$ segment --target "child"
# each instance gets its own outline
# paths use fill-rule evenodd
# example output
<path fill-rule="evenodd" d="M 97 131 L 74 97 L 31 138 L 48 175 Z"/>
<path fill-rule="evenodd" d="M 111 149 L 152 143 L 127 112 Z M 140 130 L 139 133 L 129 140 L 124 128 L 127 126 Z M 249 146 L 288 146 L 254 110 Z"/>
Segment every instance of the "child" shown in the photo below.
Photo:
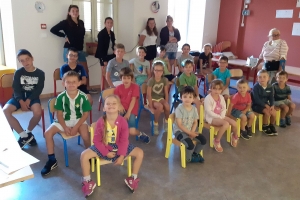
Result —
<path fill-rule="evenodd" d="M 123 59 L 123 57 L 125 53 L 125 49 L 124 45 L 119 43 L 115 45 L 115 49 L 114 53 L 116 56 L 116 57 L 110 60 L 107 65 L 106 75 L 106 79 L 110 87 L 115 87 L 121 84 L 122 84 L 122 81 L 120 79 L 119 74 L 121 69 L 127 67 L 129 67 L 129 63 L 127 60 Z"/>
<path fill-rule="evenodd" d="M 193 61 L 189 60 L 183 61 L 184 63 L 184 73 L 181 74 L 179 78 L 179 81 L 180 85 L 178 89 L 180 93 L 181 92 L 185 86 L 190 86 L 194 88 L 196 94 L 196 98 L 193 99 L 193 103 L 194 103 L 198 111 L 199 114 L 200 112 L 200 105 L 202 104 L 203 100 L 204 99 L 200 100 L 199 93 L 197 85 L 197 78 L 193 72 Z"/>
<path fill-rule="evenodd" d="M 263 126 L 262 128 L 263 132 L 270 136 L 277 135 L 279 135 L 278 134 L 274 126 L 276 116 L 276 112 L 274 108 L 274 94 L 272 86 L 268 83 L 269 79 L 269 75 L 267 71 L 265 70 L 261 70 L 257 72 L 258 82 L 254 85 L 251 93 L 252 99 L 252 109 L 253 111 L 258 113 L 263 114 Z M 268 122 L 270 118 L 270 123 L 268 126 Z"/>
<path fill-rule="evenodd" d="M 189 60 L 194 61 L 194 59 L 190 54 L 189 56 L 190 49 L 190 45 L 186 43 L 182 47 L 182 55 L 178 58 L 177 59 L 177 65 L 179 72 L 177 76 L 178 78 L 184 71 L 184 62 L 182 61 L 186 60 Z"/>
<path fill-rule="evenodd" d="M 168 92 L 168 80 L 163 75 L 164 68 L 164 64 L 160 61 L 157 61 L 153 63 L 153 69 L 152 76 L 149 80 L 147 84 L 147 99 L 149 107 L 149 108 L 154 115 L 154 134 L 158 135 L 159 134 L 158 127 L 158 120 L 160 115 L 162 111 L 164 111 L 165 117 L 165 130 L 167 133 L 167 122 L 169 115 L 170 111 L 170 107 L 168 101 L 169 97 Z"/>
<path fill-rule="evenodd" d="M 150 70 L 150 62 L 146 60 L 145 59 L 145 58 L 147 51 L 145 47 L 141 46 L 139 47 L 138 48 L 138 54 L 139 58 L 134 58 L 129 61 L 130 65 L 130 68 L 133 69 L 135 80 L 135 81 L 138 85 L 142 85 L 143 83 L 147 83 L 151 75 Z"/>
<path fill-rule="evenodd" d="M 229 88 L 231 74 L 229 70 L 227 69 L 228 63 L 228 58 L 225 56 L 221 56 L 218 63 L 219 64 L 219 68 L 215 69 L 212 74 L 213 74 L 215 79 L 220 79 L 223 83 L 223 88 L 221 93 L 224 97 L 226 101 L 227 100 L 230 94 L 229 93 Z"/>
<path fill-rule="evenodd" d="M 90 147 L 90 139 L 88 127 L 86 120 L 88 116 L 91 109 L 91 106 L 86 95 L 81 91 L 77 89 L 80 84 L 80 77 L 78 73 L 74 71 L 69 71 L 64 74 L 62 81 L 64 86 L 66 90 L 58 95 L 54 107 L 57 111 L 57 121 L 51 124 L 51 126 L 46 130 L 45 135 L 44 133 L 47 147 L 48 155 L 48 160 L 41 172 L 42 175 L 48 175 L 53 169 L 57 167 L 57 161 L 55 157 L 54 150 L 54 143 L 53 138 L 56 133 L 60 132 L 64 132 L 68 136 L 73 136 L 79 133 L 83 140 L 86 148 Z"/>
<path fill-rule="evenodd" d="M 81 85 L 77 88 L 87 95 L 87 96 L 92 106 L 93 102 L 92 98 L 87 89 L 87 75 L 85 70 L 83 66 L 77 63 L 78 57 L 78 52 L 76 48 L 70 47 L 68 50 L 68 54 L 66 55 L 68 59 L 68 63 L 63 65 L 60 69 L 60 74 L 61 80 L 65 73 L 72 70 L 78 73 L 80 77 L 80 81 Z"/>
<path fill-rule="evenodd" d="M 204 162 L 203 157 L 199 154 L 203 147 L 206 143 L 206 139 L 203 135 L 196 132 L 199 117 L 197 109 L 191 104 L 197 96 L 195 92 L 193 87 L 187 86 L 181 90 L 180 96 L 182 100 L 182 104 L 178 106 L 175 110 L 175 117 L 174 130 L 175 138 L 186 146 L 186 158 L 187 162 Z M 193 140 L 197 141 L 198 144 L 195 147 Z"/>
<path fill-rule="evenodd" d="M 288 126 L 291 125 L 291 115 L 296 106 L 292 101 L 291 96 L 291 90 L 289 86 L 286 83 L 288 79 L 288 73 L 285 71 L 281 71 L 276 74 L 276 76 L 277 82 L 273 84 L 274 94 L 274 100 L 275 100 L 274 104 L 275 106 L 280 108 L 281 112 L 280 127 L 285 128 L 287 124 Z"/>
<path fill-rule="evenodd" d="M 212 72 L 212 58 L 213 56 L 211 52 L 212 50 L 211 44 L 208 43 L 204 45 L 202 51 L 203 51 L 199 56 L 199 72 L 197 69 L 197 73 L 201 73 L 199 74 L 204 75 Z"/>
<path fill-rule="evenodd" d="M 129 131 L 126 119 L 119 115 L 120 103 L 119 98 L 115 95 L 110 95 L 105 99 L 103 111 L 106 113 L 103 117 L 98 120 L 96 126 L 93 141 L 94 145 L 82 152 L 80 159 L 82 171 L 83 172 L 82 189 L 85 197 L 90 196 L 96 186 L 95 182 L 91 180 L 90 171 L 90 164 L 89 159 L 97 157 L 114 162 L 114 165 L 121 165 L 125 157 L 130 156 L 135 157 L 133 165 L 132 173 L 132 177 L 128 177 L 124 180 L 126 184 L 130 189 L 133 193 L 137 189 L 139 180 L 137 176 L 142 163 L 143 157 L 143 152 L 140 148 L 136 147 L 129 143 L 128 136 L 129 138 Z M 116 191 L 118 189 L 115 187 Z"/>
<path fill-rule="evenodd" d="M 33 66 L 33 59 L 32 55 L 29 51 L 24 49 L 20 49 L 17 54 L 17 58 L 19 62 L 24 66 L 18 69 L 17 69 L 14 75 L 12 89 L 13 87 L 13 97 L 4 105 L 3 111 L 11 128 L 15 130 L 19 134 L 20 138 L 19 137 L 18 142 L 21 148 L 28 144 L 31 146 L 33 146 L 37 144 L 32 131 L 41 119 L 42 109 L 39 97 L 42 92 L 44 87 L 45 75 L 43 71 Z M 21 108 L 22 111 L 33 111 L 33 116 L 30 120 L 28 125 L 27 132 L 23 129 L 18 121 L 11 113 Z"/>
<path fill-rule="evenodd" d="M 251 96 L 249 92 L 248 91 L 249 87 L 247 81 L 243 79 L 239 79 L 237 82 L 237 87 L 238 93 L 237 93 L 231 97 L 231 102 L 228 109 L 228 115 L 231 115 L 236 118 L 240 118 L 241 122 L 240 121 L 241 125 L 240 127 L 241 131 L 241 137 L 246 140 L 249 140 L 249 137 L 252 137 L 252 131 L 251 126 L 252 126 L 255 115 L 251 110 L 250 112 L 251 104 Z"/>
<path fill-rule="evenodd" d="M 238 142 L 237 127 L 236 121 L 226 116 L 226 104 L 224 98 L 221 94 L 223 90 L 223 82 L 220 80 L 213 80 L 210 85 L 210 87 L 211 93 L 207 95 L 204 101 L 205 116 L 205 120 L 211 125 L 220 127 L 218 133 L 213 142 L 214 147 L 217 152 L 223 152 L 223 149 L 220 143 L 220 140 L 222 136 L 229 127 L 231 125 L 233 133 L 231 133 L 231 145 L 232 147 L 236 147 Z"/>
<path fill-rule="evenodd" d="M 138 113 L 139 102 L 140 90 L 138 85 L 133 83 L 132 82 L 134 77 L 133 74 L 132 70 L 128 67 L 121 69 L 120 73 L 120 77 L 123 83 L 123 84 L 117 86 L 113 93 L 119 97 L 121 102 L 120 107 L 120 112 L 123 116 L 128 122 L 129 130 L 130 135 L 136 135 L 140 137 L 138 138 L 147 144 L 151 141 L 150 140 L 149 136 L 142 132 L 136 129 L 136 117 Z"/>
<path fill-rule="evenodd" d="M 159 48 L 158 46 L 159 57 L 155 58 L 154 61 L 154 62 L 157 61 L 161 61 L 163 63 L 164 69 L 164 77 L 166 77 L 170 82 L 174 82 L 175 76 L 171 73 L 172 69 L 172 66 L 171 66 L 167 57 L 165 57 L 166 53 L 166 48 L 164 46 L 160 46 Z"/>

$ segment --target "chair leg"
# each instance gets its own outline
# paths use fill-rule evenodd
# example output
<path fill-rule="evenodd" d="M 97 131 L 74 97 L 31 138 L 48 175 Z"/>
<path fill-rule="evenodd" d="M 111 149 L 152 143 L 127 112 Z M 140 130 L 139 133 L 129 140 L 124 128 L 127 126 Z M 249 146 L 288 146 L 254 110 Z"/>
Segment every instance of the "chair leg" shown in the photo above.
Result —
<path fill-rule="evenodd" d="M 42 109 L 42 113 L 41 118 L 42 120 L 42 124 L 43 136 L 45 132 L 45 122 L 44 113 L 44 109 Z"/>
<path fill-rule="evenodd" d="M 92 109 L 90 112 L 90 123 L 91 125 L 93 121 L 92 118 Z"/>
<path fill-rule="evenodd" d="M 182 142 L 180 145 L 181 159 L 181 164 L 182 168 L 186 168 L 186 154 L 185 150 L 186 152 L 185 146 Z"/>
<path fill-rule="evenodd" d="M 279 109 L 280 110 L 276 110 L 276 125 L 279 126 L 280 124 L 280 120 L 281 110 Z"/>
<path fill-rule="evenodd" d="M 131 164 L 131 160 L 132 162 L 131 157 L 132 156 L 128 156 L 127 161 L 127 167 L 128 177 L 131 177 L 132 173 L 132 171 L 131 168 L 132 170 Z"/>
<path fill-rule="evenodd" d="M 202 151 L 201 149 L 200 154 L 203 158 L 203 150 Z"/>
<path fill-rule="evenodd" d="M 97 172 L 96 171 L 97 175 L 97 185 L 100 186 L 101 186 L 100 171 L 100 159 L 98 158 L 96 158 L 96 162 Z"/>
<path fill-rule="evenodd" d="M 91 161 L 91 172 L 94 172 L 95 170 L 95 158 L 92 158 Z"/>
<path fill-rule="evenodd" d="M 237 134 L 239 138 L 240 136 L 241 122 L 240 118 L 237 118 L 236 122 L 237 124 Z"/>
<path fill-rule="evenodd" d="M 230 143 L 231 141 L 231 126 L 229 126 L 229 128 L 227 130 L 227 142 Z"/>
<path fill-rule="evenodd" d="M 170 115 L 172 112 L 174 107 L 175 101 L 174 99 L 174 103 L 173 101 L 170 111 Z"/>
<path fill-rule="evenodd" d="M 263 117 L 262 113 L 261 115 L 260 113 L 258 117 L 259 119 L 259 131 L 262 131 Z"/>
<path fill-rule="evenodd" d="M 215 130 L 213 126 L 210 126 L 210 147 L 213 148 L 213 142 L 214 138 Z"/>
<path fill-rule="evenodd" d="M 78 136 L 78 145 L 80 145 L 80 142 L 81 138 L 82 137 Z"/>
<path fill-rule="evenodd" d="M 256 123 L 257 117 L 255 116 L 253 121 L 252 128 L 252 133 L 255 134 L 256 128 Z"/>
<path fill-rule="evenodd" d="M 166 147 L 165 158 L 169 158 L 170 150 L 172 143 L 171 139 L 168 139 L 167 142 Z"/>
<path fill-rule="evenodd" d="M 66 167 L 69 167 L 68 158 L 68 156 L 67 143 L 65 139 L 63 139 L 64 146 L 64 150 L 65 164 Z"/>
<path fill-rule="evenodd" d="M 151 112 L 150 116 L 151 114 L 151 133 L 153 137 L 154 135 L 154 116 Z"/>

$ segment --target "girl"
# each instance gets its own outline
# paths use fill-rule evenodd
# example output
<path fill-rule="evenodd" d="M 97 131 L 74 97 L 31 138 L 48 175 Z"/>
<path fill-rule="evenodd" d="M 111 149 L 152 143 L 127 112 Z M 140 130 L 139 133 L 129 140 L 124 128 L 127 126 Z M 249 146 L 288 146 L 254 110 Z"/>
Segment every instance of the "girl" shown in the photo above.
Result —
<path fill-rule="evenodd" d="M 197 69 L 197 73 L 203 75 L 205 75 L 209 73 L 212 73 L 212 58 L 213 56 L 211 52 L 212 50 L 211 44 L 208 43 L 204 45 L 202 51 L 203 51 L 199 56 L 199 62 L 198 67 L 199 65 L 200 69 L 201 70 Z"/>
<path fill-rule="evenodd" d="M 194 61 L 194 58 L 189 54 L 190 50 L 190 45 L 186 43 L 182 47 L 182 54 L 177 60 L 177 65 L 179 72 L 177 76 L 178 77 L 183 73 L 184 69 L 184 65 L 183 61 L 185 60 L 189 60 Z"/>
<path fill-rule="evenodd" d="M 103 117 L 98 120 L 93 141 L 94 145 L 82 152 L 80 160 L 83 174 L 82 190 L 85 196 L 86 197 L 91 195 L 93 191 L 96 186 L 95 182 L 91 180 L 90 173 L 90 165 L 89 160 L 95 157 L 99 157 L 103 159 L 112 161 L 116 165 L 121 165 L 123 161 L 126 156 L 136 157 L 133 164 L 132 177 L 129 177 L 124 180 L 126 184 L 130 189 L 133 193 L 137 189 L 139 180 L 137 177 L 143 158 L 143 152 L 140 148 L 136 147 L 129 143 L 128 136 L 129 138 L 129 131 L 127 121 L 123 117 L 119 115 L 120 99 L 115 95 L 110 95 L 105 99 L 103 111 L 106 113 Z"/>
<path fill-rule="evenodd" d="M 154 115 L 154 134 L 158 135 L 159 134 L 158 127 L 158 120 L 160 115 L 162 111 L 164 111 L 165 117 L 165 131 L 167 131 L 167 123 L 170 111 L 170 107 L 168 103 L 168 97 L 169 99 L 168 90 L 168 80 L 163 75 L 164 70 L 164 66 L 162 62 L 161 61 L 157 61 L 153 63 L 153 69 L 152 76 L 149 80 L 147 84 L 147 99 L 149 107 L 149 108 Z"/>
<path fill-rule="evenodd" d="M 170 82 L 174 82 L 175 76 L 171 73 L 172 69 L 172 65 L 170 65 L 169 60 L 166 56 L 165 58 L 166 52 L 166 48 L 163 46 L 162 46 L 158 47 L 158 49 L 159 57 L 155 58 L 154 61 L 155 63 L 155 61 L 159 61 L 163 63 L 164 69 L 164 77 L 166 77 Z"/>
<path fill-rule="evenodd" d="M 226 116 L 226 104 L 224 98 L 221 94 L 223 85 L 223 82 L 220 80 L 213 80 L 210 85 L 211 94 L 207 95 L 204 101 L 205 116 L 205 120 L 211 125 L 220 127 L 218 133 L 213 142 L 215 150 L 218 152 L 223 152 L 223 148 L 221 147 L 220 140 L 225 131 L 229 128 L 229 124 L 230 126 L 231 124 L 233 133 L 231 135 L 231 146 L 236 147 L 237 145 L 238 138 L 237 133 L 237 125 L 235 121 Z"/>

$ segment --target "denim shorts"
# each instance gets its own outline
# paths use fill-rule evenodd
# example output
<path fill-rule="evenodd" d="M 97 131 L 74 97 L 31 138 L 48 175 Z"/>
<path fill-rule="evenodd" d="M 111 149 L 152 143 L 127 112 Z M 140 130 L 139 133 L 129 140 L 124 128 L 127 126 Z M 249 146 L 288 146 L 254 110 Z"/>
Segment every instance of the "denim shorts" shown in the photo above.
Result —
<path fill-rule="evenodd" d="M 16 108 L 16 110 L 20 109 L 21 107 L 20 103 L 15 98 L 11 98 L 7 103 L 7 104 L 14 105 Z M 40 101 L 40 99 L 32 99 L 30 102 L 29 106 L 31 107 L 32 105 L 36 103 L 41 104 Z M 24 95 L 23 97 L 23 101 L 26 101 L 27 99 Z"/>
<path fill-rule="evenodd" d="M 231 115 L 236 118 L 241 118 L 242 114 L 243 115 L 242 111 L 241 111 L 237 109 L 235 109 L 233 108 L 231 112 Z M 247 111 L 246 114 L 246 115 L 248 119 L 253 112 L 251 111 Z"/>
<path fill-rule="evenodd" d="M 135 115 L 131 113 L 128 121 L 128 127 L 131 128 L 136 128 L 136 116 Z M 123 114 L 122 113 L 123 118 L 125 116 L 126 112 Z"/>
<path fill-rule="evenodd" d="M 86 57 L 86 56 L 85 52 L 81 51 L 78 51 L 78 62 L 87 62 Z M 68 62 L 67 56 L 68 52 L 68 48 L 64 48 L 63 54 L 63 58 L 64 62 Z"/>
<path fill-rule="evenodd" d="M 177 52 L 166 52 L 166 54 L 169 60 L 173 60 L 176 59 Z"/>

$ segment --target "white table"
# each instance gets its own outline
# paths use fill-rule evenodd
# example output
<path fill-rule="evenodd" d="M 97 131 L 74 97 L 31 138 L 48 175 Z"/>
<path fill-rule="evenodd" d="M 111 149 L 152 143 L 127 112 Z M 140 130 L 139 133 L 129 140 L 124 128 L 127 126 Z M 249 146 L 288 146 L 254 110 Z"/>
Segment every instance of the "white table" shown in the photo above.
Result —
<path fill-rule="evenodd" d="M 2 150 L 5 148 L 20 150 L 20 147 L 8 123 L 4 114 L 1 105 L 0 107 L 0 138 L 1 136 L 0 145 L 0 150 Z M 33 178 L 34 178 L 34 174 L 32 171 L 30 165 L 26 167 L 21 169 L 13 173 L 7 177 L 7 176 L 1 169 L 0 172 L 0 188 L 9 185 L 16 183 Z M 6 176 L 6 178 L 2 177 Z"/>

